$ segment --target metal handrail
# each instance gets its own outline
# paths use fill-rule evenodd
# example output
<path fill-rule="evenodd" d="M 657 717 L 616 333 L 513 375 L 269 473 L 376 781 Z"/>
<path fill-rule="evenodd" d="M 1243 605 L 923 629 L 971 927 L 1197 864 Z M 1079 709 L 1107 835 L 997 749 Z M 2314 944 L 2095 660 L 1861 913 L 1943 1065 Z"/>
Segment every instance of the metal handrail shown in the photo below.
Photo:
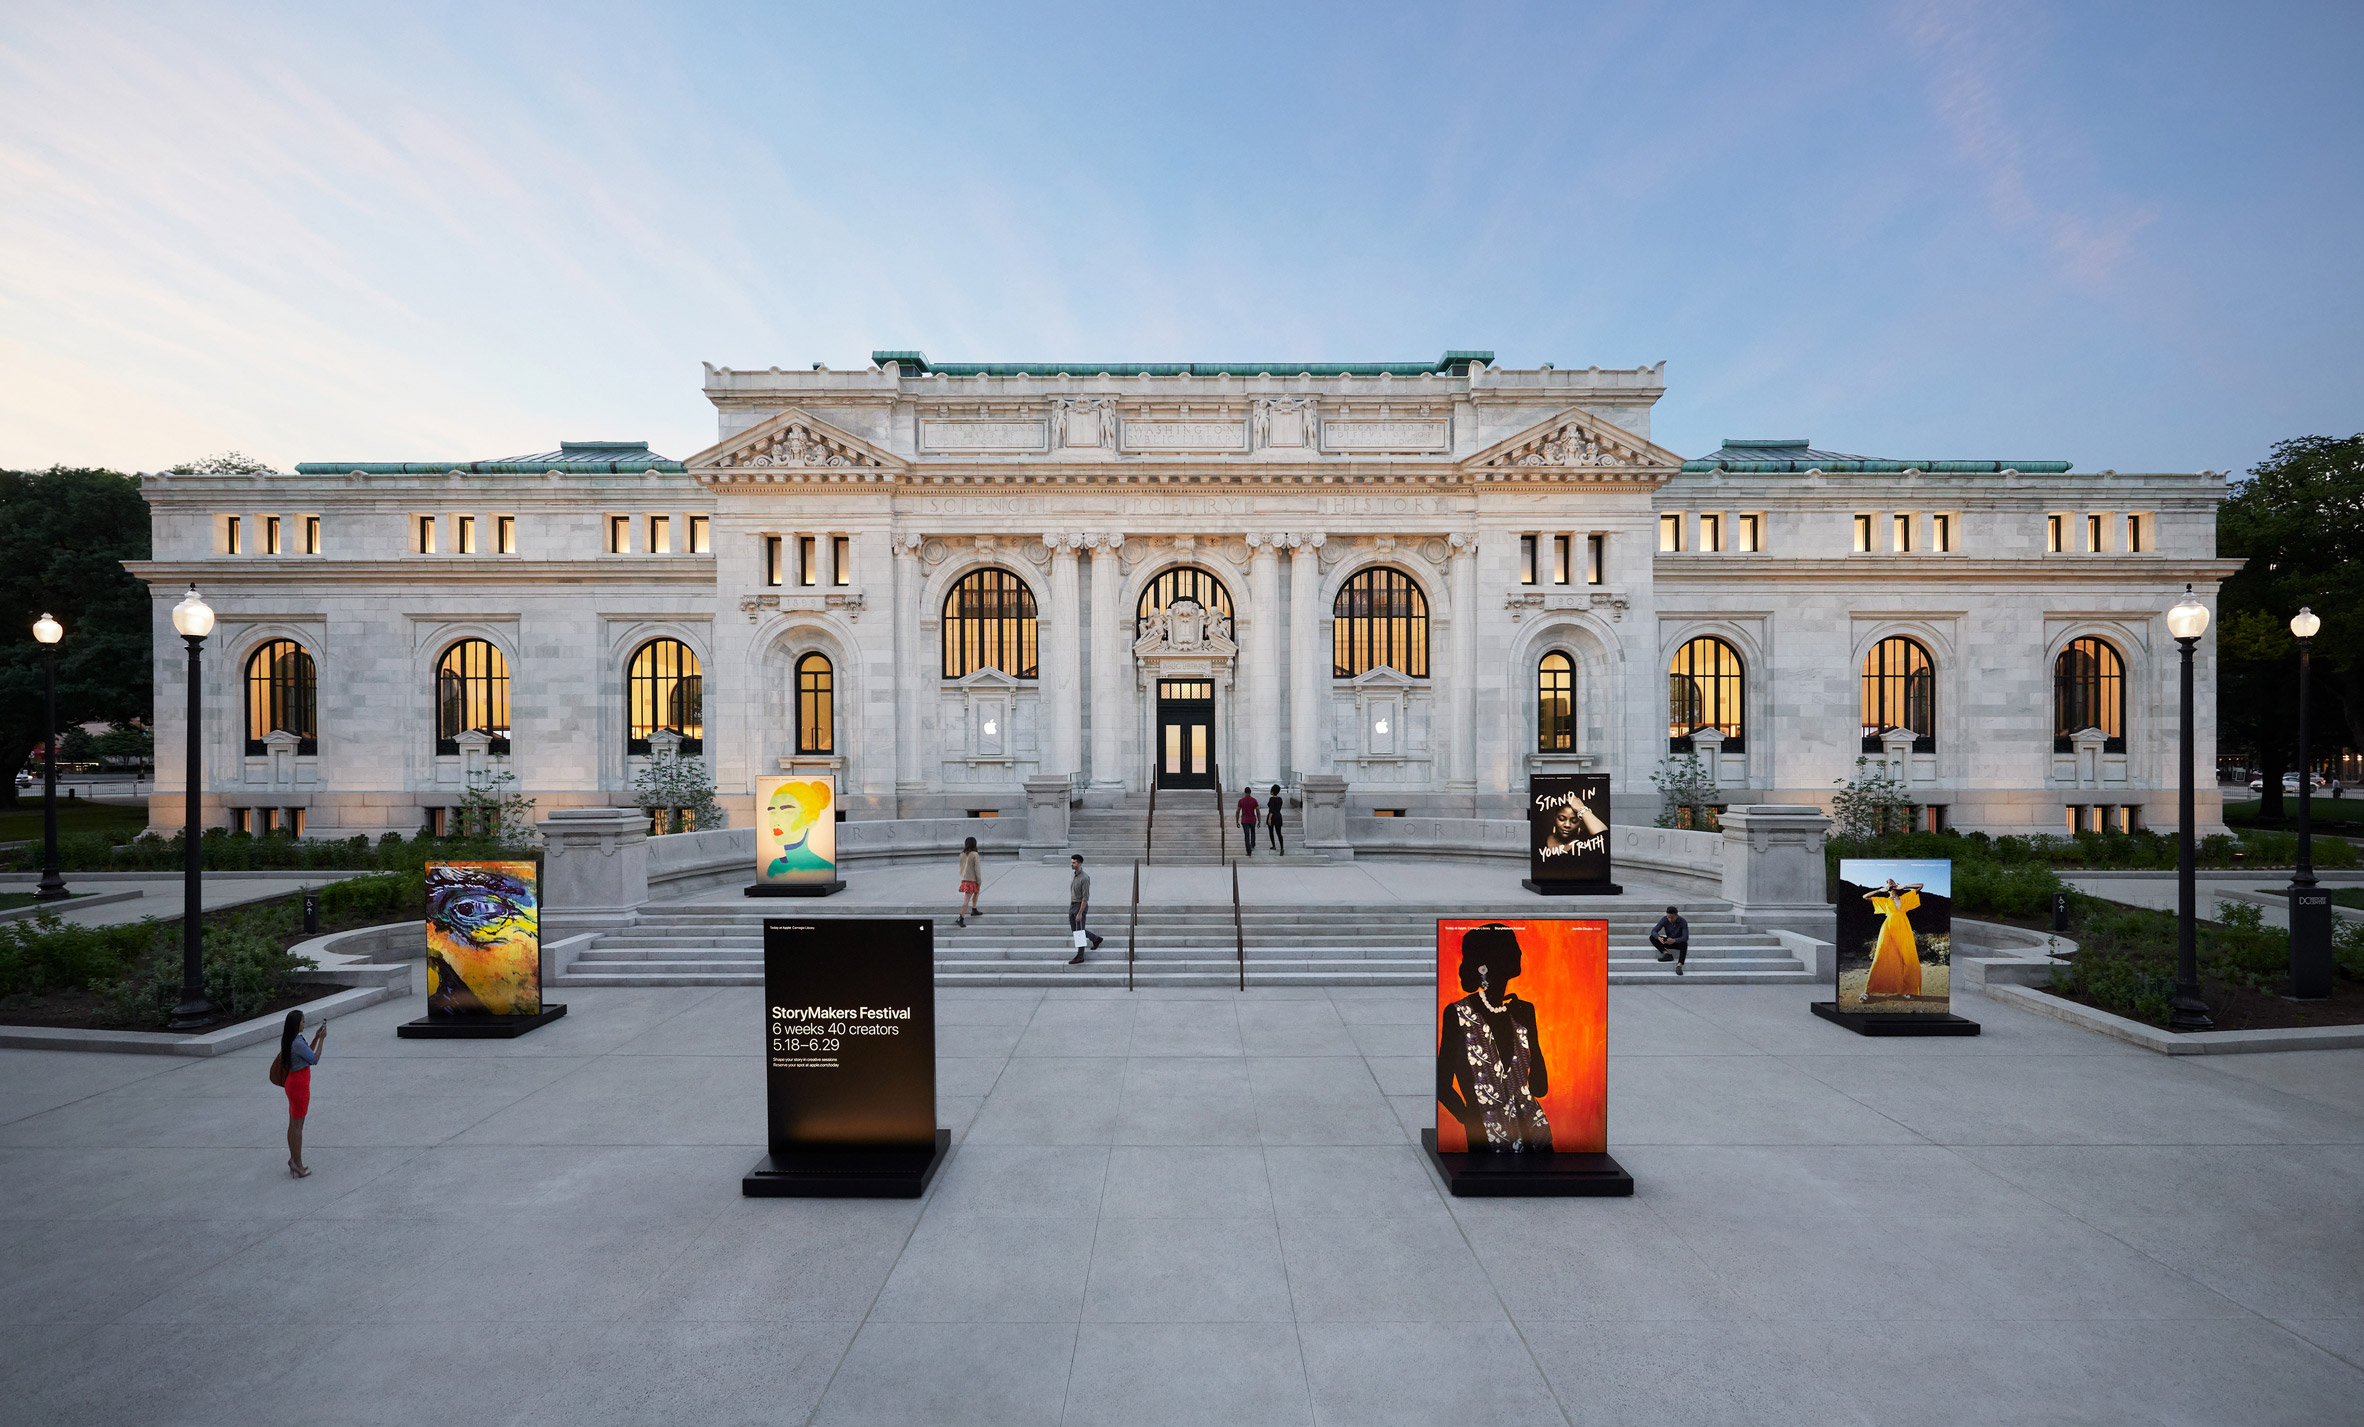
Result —
<path fill-rule="evenodd" d="M 1133 868 L 1131 913 L 1128 931 L 1127 962 L 1127 990 L 1134 990 L 1134 970 L 1139 910 L 1140 862 L 1136 861 Z"/>
<path fill-rule="evenodd" d="M 1229 828 L 1225 820 L 1224 807 L 1224 785 L 1220 775 L 1219 759 L 1210 755 L 1209 766 L 1213 781 L 1212 791 L 1217 817 L 1219 856 L 1219 865 L 1228 864 L 1231 860 L 1228 855 L 1228 842 Z"/>
<path fill-rule="evenodd" d="M 1244 935 L 1238 885 L 1238 865 L 1235 861 L 1231 864 L 1232 878 L 1232 897 L 1235 927 L 1235 945 L 1238 962 L 1239 989 L 1245 991 Z"/>
<path fill-rule="evenodd" d="M 1153 864 L 1154 821 L 1156 809 L 1158 786 L 1155 770 L 1153 769 L 1150 787 L 1150 798 L 1148 815 L 1145 826 L 1144 862 Z"/>

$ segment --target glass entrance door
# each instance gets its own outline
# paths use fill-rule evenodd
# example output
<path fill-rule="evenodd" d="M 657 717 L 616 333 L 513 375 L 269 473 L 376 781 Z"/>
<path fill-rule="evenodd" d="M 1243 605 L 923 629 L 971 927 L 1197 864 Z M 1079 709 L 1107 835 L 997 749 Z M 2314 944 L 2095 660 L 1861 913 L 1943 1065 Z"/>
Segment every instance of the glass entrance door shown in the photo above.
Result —
<path fill-rule="evenodd" d="M 1207 788 L 1214 787 L 1214 701 L 1212 680 L 1160 680 L 1158 684 L 1156 757 L 1158 787 Z"/>

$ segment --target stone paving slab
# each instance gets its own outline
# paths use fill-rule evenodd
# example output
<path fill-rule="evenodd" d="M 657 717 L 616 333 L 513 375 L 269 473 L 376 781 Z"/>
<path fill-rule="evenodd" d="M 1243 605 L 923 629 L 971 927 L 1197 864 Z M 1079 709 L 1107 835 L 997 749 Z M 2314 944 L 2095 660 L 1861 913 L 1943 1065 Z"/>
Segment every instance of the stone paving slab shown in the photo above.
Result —
<path fill-rule="evenodd" d="M 569 1017 L 513 1042 L 398 1041 L 401 1001 L 341 1018 L 316 1079 L 305 1182 L 286 1177 L 267 1045 L 208 1059 L 0 1050 L 0 1422 L 183 1423 L 1054 1423 L 2347 1422 L 2364 1394 L 2364 1050 L 2169 1059 L 1999 1003 L 1979 1007 L 1984 1036 L 1932 1042 L 1857 1038 L 1806 1013 L 1816 987 L 1612 987 L 1611 1146 L 1638 1180 L 1632 1200 L 1453 1201 L 1414 1141 L 1432 1113 L 1421 1050 L 1434 1001 L 1420 987 L 1231 992 L 943 991 L 938 1111 L 957 1147 L 923 1201 L 745 1200 L 737 1183 L 763 1139 L 759 988 L 571 988 Z"/>

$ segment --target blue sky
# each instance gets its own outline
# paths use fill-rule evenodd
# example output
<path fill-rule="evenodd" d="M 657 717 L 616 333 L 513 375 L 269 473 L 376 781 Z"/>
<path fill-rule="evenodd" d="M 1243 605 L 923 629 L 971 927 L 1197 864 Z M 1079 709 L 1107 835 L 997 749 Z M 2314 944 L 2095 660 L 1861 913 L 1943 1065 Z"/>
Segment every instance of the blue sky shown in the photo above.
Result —
<path fill-rule="evenodd" d="M 1834 449 L 1904 457 L 2047 457 L 2124 470 L 2245 469 L 2281 437 L 2360 430 L 2364 7 L 1901 3 L 1800 6 L 1118 6 L 11 6 L 0 54 L 0 464 L 97 463 L 146 468 L 231 446 L 271 460 L 480 458 L 545 449 L 560 438 L 644 438 L 679 456 L 713 439 L 697 365 L 864 365 L 871 349 L 917 347 L 946 360 L 1409 360 L 1486 347 L 1511 366 L 1670 363 L 1654 434 L 1687 455 L 1729 436 L 1803 436 Z"/>

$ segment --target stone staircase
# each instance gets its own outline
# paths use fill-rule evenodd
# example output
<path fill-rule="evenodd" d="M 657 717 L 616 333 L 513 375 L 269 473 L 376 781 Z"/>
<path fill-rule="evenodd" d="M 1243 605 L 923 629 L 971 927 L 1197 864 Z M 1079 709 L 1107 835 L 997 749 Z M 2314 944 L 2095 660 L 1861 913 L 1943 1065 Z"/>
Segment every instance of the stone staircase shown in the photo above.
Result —
<path fill-rule="evenodd" d="M 1144 856 L 1145 832 L 1151 866 L 1210 866 L 1241 857 L 1238 828 L 1231 820 L 1236 791 L 1218 805 L 1216 795 L 1208 789 L 1162 789 L 1158 795 L 1154 829 L 1149 826 L 1149 794 L 1129 792 L 1121 803 L 1105 808 L 1076 808 L 1070 814 L 1068 851 L 1083 854 L 1095 875 L 1125 867 Z M 1260 828 L 1255 863 L 1327 864 L 1327 857 L 1293 851 L 1285 858 L 1274 858 Z M 1065 863 L 1067 852 L 1046 856 L 1045 862 Z M 1288 833 L 1295 834 L 1293 808 Z"/>
<path fill-rule="evenodd" d="M 1064 906 L 989 906 L 964 929 L 940 906 L 847 908 L 689 904 L 651 908 L 639 925 L 601 937 L 553 982 L 560 985 L 762 985 L 762 921 L 767 917 L 819 914 L 934 918 L 938 986 L 1124 986 L 1128 905 L 1112 895 L 1095 907 L 1093 924 L 1107 942 L 1084 965 L 1071 967 Z M 1610 923 L 1610 980 L 1615 983 L 1674 983 L 1673 965 L 1656 961 L 1646 939 L 1658 907 L 1529 904 L 1509 907 L 1272 905 L 1241 908 L 1248 985 L 1428 985 L 1434 978 L 1434 922 L 1439 918 L 1568 916 L 1605 917 Z M 1230 986 L 1239 983 L 1232 907 L 1227 903 L 1142 907 L 1133 980 L 1136 986 Z M 1700 983 L 1803 983 L 1815 979 L 1776 937 L 1742 927 L 1728 910 L 1686 910 L 1693 937 L 1686 981 Z"/>

